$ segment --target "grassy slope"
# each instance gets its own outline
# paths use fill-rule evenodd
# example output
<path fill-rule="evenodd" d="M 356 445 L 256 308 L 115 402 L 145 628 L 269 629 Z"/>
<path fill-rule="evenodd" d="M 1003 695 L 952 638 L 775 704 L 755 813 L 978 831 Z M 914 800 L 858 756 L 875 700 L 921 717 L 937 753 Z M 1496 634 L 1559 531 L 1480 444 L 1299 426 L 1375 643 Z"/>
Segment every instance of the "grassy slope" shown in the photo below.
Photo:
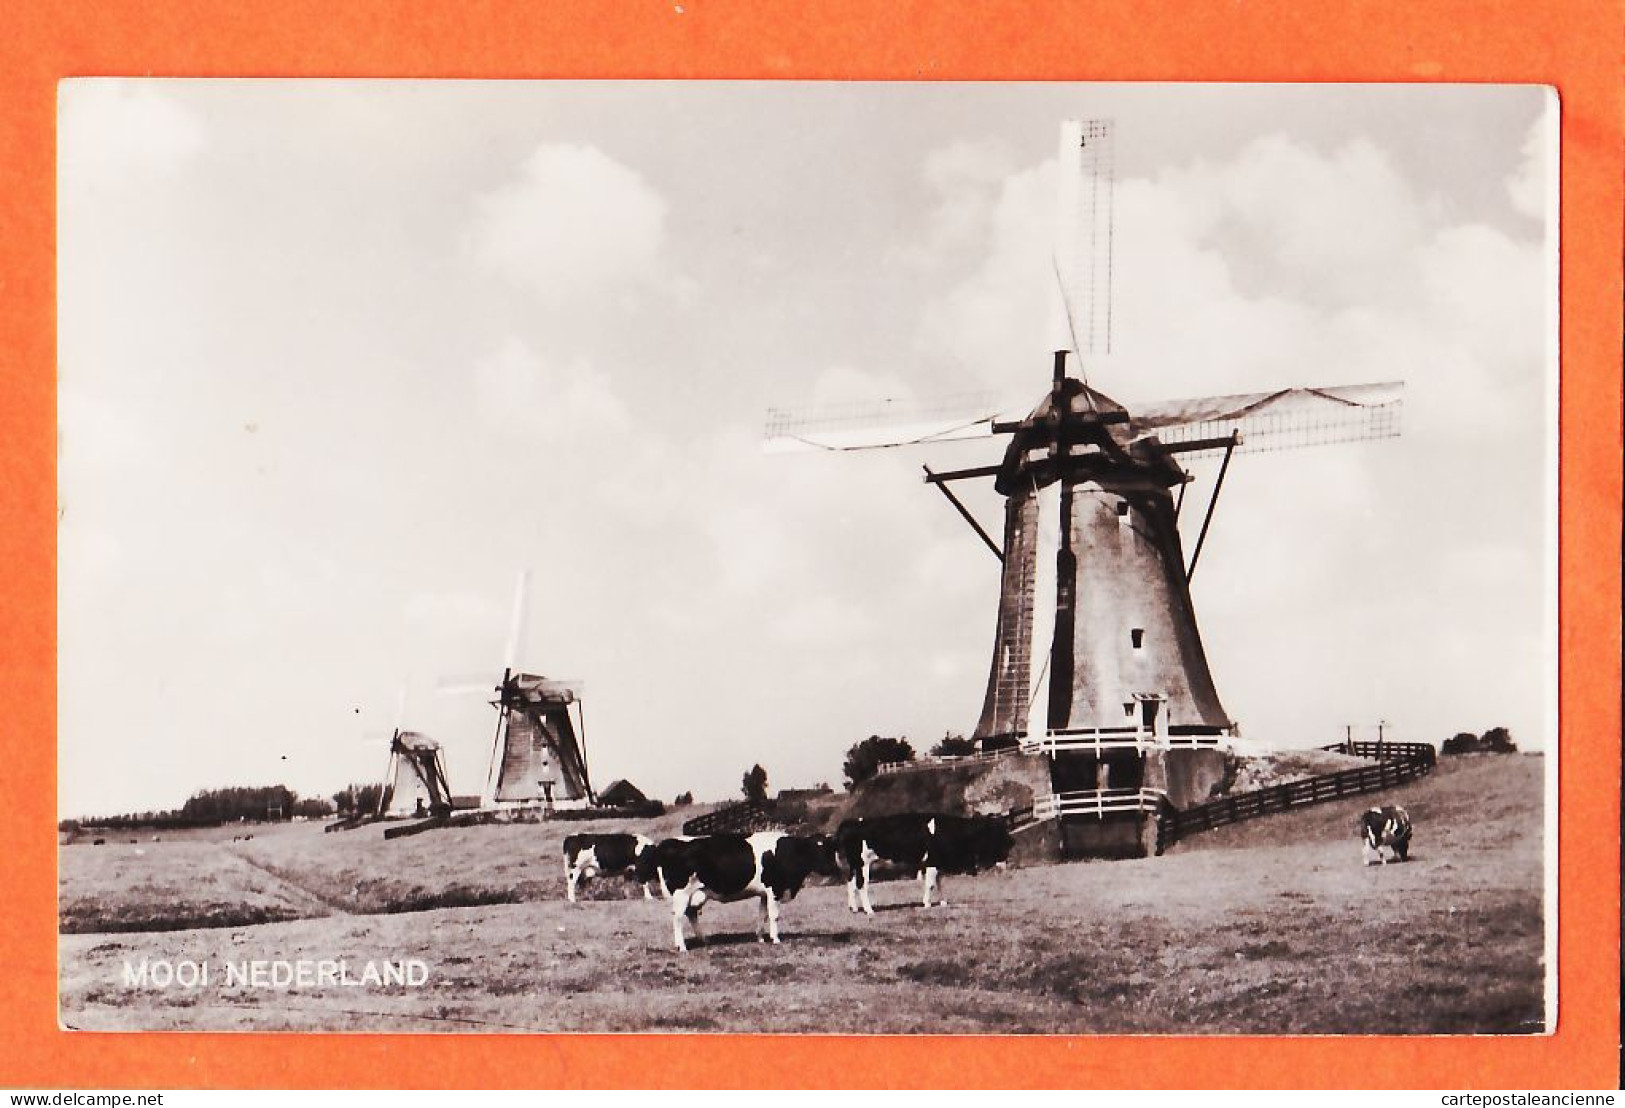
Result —
<path fill-rule="evenodd" d="M 655 836 L 675 834 L 683 821 L 702 809 L 689 807 L 644 822 L 580 821 L 450 828 L 386 842 L 380 824 L 325 835 L 318 824 L 293 825 L 258 833 L 252 842 L 232 842 L 219 836 L 100 846 L 76 845 L 61 849 L 59 872 L 60 927 L 67 932 L 183 929 L 202 926 L 225 926 L 345 913 L 369 914 L 561 898 L 563 894 L 561 850 L 564 837 L 573 833 L 631 829 Z M 621 899 L 638 891 L 618 881 L 597 881 L 584 887 L 587 898 Z"/>
<path fill-rule="evenodd" d="M 1358 798 L 1235 826 L 1181 844 L 1161 860 L 1066 865 L 948 879 L 949 909 L 918 910 L 910 883 L 879 885 L 875 919 L 851 918 L 839 888 L 811 887 L 783 910 L 784 945 L 764 948 L 751 941 L 754 907 L 713 904 L 704 915 L 713 943 L 681 957 L 670 949 L 670 916 L 661 902 L 562 903 L 554 851 L 540 849 L 539 828 L 488 828 L 342 846 L 291 835 L 283 859 L 300 866 L 328 862 L 327 851 L 354 852 L 347 865 L 417 859 L 420 881 L 490 883 L 522 874 L 537 900 L 378 917 L 342 915 L 269 926 L 116 936 L 68 935 L 61 939 L 64 1020 L 78 1027 L 646 1030 L 1372 1033 L 1530 1030 L 1541 1010 L 1541 758 L 1447 760 L 1432 778 L 1379 797 Z M 425 958 L 433 970 L 425 989 L 128 993 L 118 982 L 122 960 L 142 958 Z M 1356 812 L 1372 801 L 1405 803 L 1417 823 L 1415 860 L 1407 865 L 1363 868 L 1352 827 Z M 326 889 L 342 889 L 349 870 L 324 878 Z"/>

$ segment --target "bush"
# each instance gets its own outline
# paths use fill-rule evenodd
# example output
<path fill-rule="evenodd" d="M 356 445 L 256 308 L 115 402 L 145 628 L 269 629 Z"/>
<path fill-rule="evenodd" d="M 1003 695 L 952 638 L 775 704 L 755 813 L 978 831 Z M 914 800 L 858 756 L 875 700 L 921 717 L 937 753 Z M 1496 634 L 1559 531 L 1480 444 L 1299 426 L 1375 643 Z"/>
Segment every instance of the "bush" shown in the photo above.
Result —
<path fill-rule="evenodd" d="M 1461 732 L 1445 740 L 1441 748 L 1441 753 L 1445 755 L 1455 755 L 1477 751 L 1479 742 L 1478 737 L 1470 733 Z"/>
<path fill-rule="evenodd" d="M 768 779 L 766 771 L 760 764 L 756 764 L 742 777 L 742 791 L 747 801 L 763 804 L 768 800 Z"/>
<path fill-rule="evenodd" d="M 1440 752 L 1445 755 L 1457 755 L 1475 753 L 1517 753 L 1517 747 L 1506 727 L 1496 727 L 1487 731 L 1481 736 L 1475 736 L 1470 733 L 1459 733 L 1444 741 Z"/>
<path fill-rule="evenodd" d="M 338 811 L 343 816 L 358 815 L 371 815 L 377 812 L 383 788 L 382 784 L 352 784 L 331 797 Z"/>
<path fill-rule="evenodd" d="M 929 755 L 936 757 L 964 757 L 976 753 L 976 744 L 974 740 L 946 733 L 943 739 L 930 748 Z"/>
<path fill-rule="evenodd" d="M 184 819 L 195 821 L 210 821 L 233 822 L 243 820 L 261 821 L 271 818 L 290 819 L 297 795 L 284 785 L 254 787 L 236 787 L 200 790 L 185 802 L 179 814 Z"/>
<path fill-rule="evenodd" d="M 846 787 L 850 790 L 863 781 L 876 775 L 881 763 L 912 761 L 915 755 L 911 745 L 904 739 L 872 735 L 849 748 L 843 765 Z"/>

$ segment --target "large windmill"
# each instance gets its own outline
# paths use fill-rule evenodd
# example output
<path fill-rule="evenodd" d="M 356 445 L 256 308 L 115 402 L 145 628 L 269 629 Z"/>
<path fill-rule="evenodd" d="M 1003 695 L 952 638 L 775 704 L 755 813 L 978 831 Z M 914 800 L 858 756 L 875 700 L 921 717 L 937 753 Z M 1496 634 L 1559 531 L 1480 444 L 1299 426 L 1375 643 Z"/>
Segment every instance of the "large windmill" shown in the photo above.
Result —
<path fill-rule="evenodd" d="M 943 492 L 1003 564 L 990 672 L 975 735 L 984 750 L 1016 746 L 1050 757 L 1055 792 L 1109 792 L 1199 797 L 1218 763 L 1212 758 L 1171 756 L 1217 746 L 1237 728 L 1217 696 L 1188 589 L 1232 455 L 1249 450 L 1277 450 L 1398 435 L 1402 387 L 1394 383 L 1290 390 L 1125 406 L 1068 372 L 1068 353 L 1077 352 L 1084 375 L 1092 357 L 1109 352 L 1111 339 L 1112 133 L 1108 121 L 1063 124 L 1056 271 L 1071 348 L 1056 351 L 1047 395 L 1023 417 L 1002 413 L 990 406 L 960 412 L 891 406 L 883 412 L 769 412 L 767 449 L 845 451 L 1008 435 L 1001 462 L 925 476 Z M 1178 529 L 1190 476 L 1180 461 L 1206 455 L 1223 459 L 1189 560 Z M 953 483 L 986 478 L 1004 499 L 1003 543 L 990 536 L 948 487 Z"/>
<path fill-rule="evenodd" d="M 518 659 L 526 625 L 529 573 L 524 570 L 519 574 L 501 681 L 494 689 L 497 698 L 491 702 L 498 715 L 481 807 L 540 807 L 546 809 L 590 806 L 595 802 L 585 756 L 585 732 L 581 682 L 554 679 L 518 670 Z M 489 683 L 441 685 L 442 691 L 493 691 Z"/>

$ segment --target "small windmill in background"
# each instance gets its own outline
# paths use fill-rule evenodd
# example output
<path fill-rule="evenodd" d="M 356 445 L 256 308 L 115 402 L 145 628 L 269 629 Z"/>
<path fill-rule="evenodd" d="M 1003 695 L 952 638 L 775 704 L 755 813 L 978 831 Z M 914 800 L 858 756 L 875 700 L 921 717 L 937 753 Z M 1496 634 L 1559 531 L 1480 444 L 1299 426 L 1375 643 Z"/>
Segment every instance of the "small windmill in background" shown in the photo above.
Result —
<path fill-rule="evenodd" d="M 584 686 L 579 680 L 560 680 L 521 671 L 519 667 L 527 627 L 529 570 L 519 572 L 500 682 L 496 685 L 476 679 L 441 684 L 438 691 L 450 693 L 495 692 L 498 716 L 481 803 L 482 808 L 539 807 L 545 811 L 558 807 L 589 807 L 595 802 L 585 757 Z"/>
<path fill-rule="evenodd" d="M 378 739 L 368 740 L 371 744 L 388 746 L 388 759 L 376 810 L 368 815 L 375 819 L 410 817 L 415 816 L 442 820 L 449 816 L 453 808 L 451 791 L 447 778 L 441 744 L 427 735 L 403 729 L 406 716 L 408 687 L 404 680 L 399 691 L 390 737 L 386 740 Z"/>

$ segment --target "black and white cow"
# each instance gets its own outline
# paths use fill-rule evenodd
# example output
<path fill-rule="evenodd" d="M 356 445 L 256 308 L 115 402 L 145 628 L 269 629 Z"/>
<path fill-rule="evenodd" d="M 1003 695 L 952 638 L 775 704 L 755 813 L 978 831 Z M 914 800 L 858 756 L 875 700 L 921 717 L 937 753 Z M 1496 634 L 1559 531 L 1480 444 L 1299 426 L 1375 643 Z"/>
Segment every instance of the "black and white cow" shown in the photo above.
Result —
<path fill-rule="evenodd" d="M 672 900 L 674 939 L 679 952 L 687 950 L 681 921 L 687 916 L 697 942 L 705 941 L 699 925 L 700 910 L 710 900 L 730 902 L 757 897 L 762 911 L 755 931 L 759 939 L 779 943 L 778 920 L 780 903 L 794 898 L 812 873 L 833 877 L 840 875 L 832 843 L 823 836 L 801 837 L 772 830 L 749 835 L 721 834 L 689 839 L 666 839 L 654 851 L 661 888 Z"/>
<path fill-rule="evenodd" d="M 837 849 L 848 876 L 848 910 L 874 915 L 869 889 L 872 863 L 880 859 L 895 863 L 914 871 L 922 882 L 922 906 L 930 908 L 942 873 L 969 873 L 1006 863 L 1013 844 L 1006 822 L 998 816 L 968 817 L 912 813 L 844 820 L 836 834 Z"/>
<path fill-rule="evenodd" d="M 589 879 L 600 873 L 632 876 L 642 884 L 645 899 L 653 899 L 650 885 L 655 879 L 652 862 L 655 843 L 645 836 L 626 833 L 609 834 L 579 834 L 567 836 L 562 844 L 568 900 L 574 904 L 579 883 L 584 877 Z"/>
<path fill-rule="evenodd" d="M 1368 866 L 1380 860 L 1385 865 L 1388 859 L 1383 855 L 1383 848 L 1387 847 L 1397 861 L 1407 860 L 1412 833 L 1412 823 L 1404 808 L 1395 806 L 1367 809 L 1360 818 L 1358 828 L 1362 841 L 1362 855 L 1364 864 Z"/>

